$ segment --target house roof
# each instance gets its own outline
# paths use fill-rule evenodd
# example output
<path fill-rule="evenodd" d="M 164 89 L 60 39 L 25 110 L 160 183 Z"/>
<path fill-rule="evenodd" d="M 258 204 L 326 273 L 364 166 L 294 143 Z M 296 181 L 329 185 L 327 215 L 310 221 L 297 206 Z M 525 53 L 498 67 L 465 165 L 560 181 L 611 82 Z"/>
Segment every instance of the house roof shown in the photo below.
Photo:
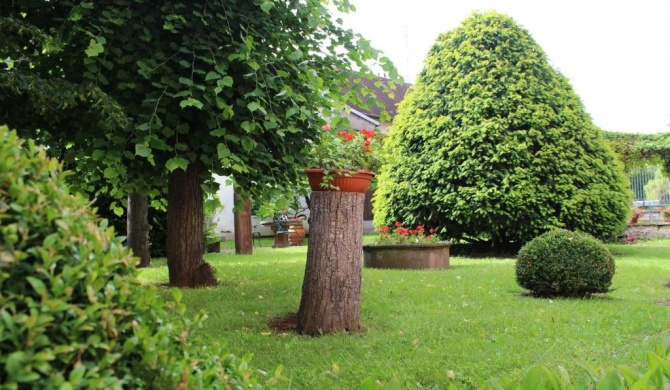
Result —
<path fill-rule="evenodd" d="M 362 79 L 359 83 L 370 89 L 374 90 L 376 98 L 384 105 L 384 109 L 388 112 L 391 118 L 395 117 L 397 109 L 397 105 L 402 101 L 411 84 L 407 83 L 396 83 L 393 98 L 383 91 L 384 86 L 388 85 L 389 79 L 381 77 L 379 77 L 377 81 L 381 81 L 383 85 L 377 88 L 374 84 L 377 80 Z M 365 109 L 350 103 L 348 105 L 359 113 L 371 118 L 378 120 L 382 109 L 379 107 L 374 105 Z"/>
<path fill-rule="evenodd" d="M 377 120 L 376 120 L 365 114 L 355 109 L 350 107 L 351 113 L 355 115 L 368 122 L 374 126 L 380 126 L 381 123 Z"/>

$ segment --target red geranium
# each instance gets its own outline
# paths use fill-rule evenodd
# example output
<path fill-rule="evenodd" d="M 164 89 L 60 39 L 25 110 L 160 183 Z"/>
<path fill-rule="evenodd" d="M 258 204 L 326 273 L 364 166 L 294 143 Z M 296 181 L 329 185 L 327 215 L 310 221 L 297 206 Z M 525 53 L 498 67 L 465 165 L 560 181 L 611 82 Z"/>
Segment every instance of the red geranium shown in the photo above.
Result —
<path fill-rule="evenodd" d="M 375 171 L 380 163 L 380 157 L 377 152 L 379 148 L 378 134 L 375 130 L 365 129 L 359 131 L 355 130 L 332 129 L 331 125 L 325 124 L 322 128 L 321 138 L 320 142 L 313 144 L 312 151 L 313 162 L 307 168 L 322 168 L 331 172 L 347 170 L 364 170 Z"/>
<path fill-rule="evenodd" d="M 394 224 L 395 230 L 388 226 L 382 226 L 378 229 L 379 235 L 376 243 L 382 245 L 407 244 L 421 244 L 434 243 L 439 241 L 439 237 L 433 234 L 437 230 L 433 228 L 429 229 L 430 235 L 425 235 L 425 227 L 419 224 L 414 230 L 403 226 L 402 222 L 395 222 Z"/>

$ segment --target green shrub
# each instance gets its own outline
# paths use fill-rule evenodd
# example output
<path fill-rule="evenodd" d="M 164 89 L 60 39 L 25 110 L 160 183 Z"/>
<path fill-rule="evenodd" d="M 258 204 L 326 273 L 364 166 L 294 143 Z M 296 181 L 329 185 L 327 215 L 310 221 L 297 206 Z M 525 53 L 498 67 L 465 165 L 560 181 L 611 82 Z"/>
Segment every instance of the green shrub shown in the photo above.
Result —
<path fill-rule="evenodd" d="M 544 296 L 584 297 L 596 293 L 604 293 L 608 291 L 615 271 L 614 258 L 607 248 L 598 240 L 588 234 L 559 229 L 543 234 L 524 245 L 519 252 L 516 267 L 516 278 L 519 285 L 531 291 L 533 295 Z"/>
<path fill-rule="evenodd" d="M 383 148 L 390 156 L 378 177 L 378 187 L 374 199 L 374 221 L 376 226 L 389 225 L 395 221 L 441 229 L 441 234 L 453 239 L 490 242 L 497 246 L 507 243 L 525 243 L 543 232 L 556 228 L 584 231 L 599 238 L 615 237 L 623 232 L 631 201 L 627 180 L 613 153 L 609 150 L 599 129 L 594 125 L 567 79 L 550 65 L 542 49 L 524 29 L 508 16 L 492 12 L 474 14 L 455 29 L 439 36 L 427 56 L 423 70 L 400 105 Z"/>
<path fill-rule="evenodd" d="M 91 212 L 85 199 L 79 195 L 70 193 L 64 181 L 67 174 L 56 160 L 47 158 L 45 152 L 30 141 L 24 142 L 6 128 L 0 126 L 0 381 L 6 389 L 19 388 L 112 388 L 253 388 L 262 386 L 245 361 L 225 352 L 218 343 L 194 338 L 192 332 L 204 321 L 204 314 L 193 319 L 183 318 L 184 305 L 180 304 L 181 291 L 174 290 L 175 302 L 164 303 L 153 289 L 139 286 L 130 252 L 124 248 L 106 223 Z M 279 379 L 277 373 L 269 382 Z"/>

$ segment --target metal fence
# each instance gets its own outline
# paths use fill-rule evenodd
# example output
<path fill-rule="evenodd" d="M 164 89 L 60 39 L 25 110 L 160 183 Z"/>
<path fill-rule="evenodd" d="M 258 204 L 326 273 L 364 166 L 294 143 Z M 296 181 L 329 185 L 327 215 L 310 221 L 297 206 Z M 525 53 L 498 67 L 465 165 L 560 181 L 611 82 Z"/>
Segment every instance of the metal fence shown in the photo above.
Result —
<path fill-rule="evenodd" d="M 663 221 L 660 212 L 660 208 L 670 206 L 670 179 L 663 174 L 660 166 L 650 166 L 648 167 L 641 167 L 630 173 L 629 177 L 630 183 L 630 188 L 634 195 L 634 199 L 633 206 L 642 208 L 649 211 L 639 219 L 651 222 Z"/>

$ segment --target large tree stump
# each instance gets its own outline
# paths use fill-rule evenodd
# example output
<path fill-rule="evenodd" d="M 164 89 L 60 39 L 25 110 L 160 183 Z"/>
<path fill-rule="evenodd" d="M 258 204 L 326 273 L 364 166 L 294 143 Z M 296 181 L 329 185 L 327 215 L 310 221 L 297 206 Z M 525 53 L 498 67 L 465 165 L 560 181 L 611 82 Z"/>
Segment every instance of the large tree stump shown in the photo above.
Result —
<path fill-rule="evenodd" d="M 311 222 L 305 275 L 303 283 L 302 296 L 297 318 L 297 329 L 299 333 L 314 335 L 343 331 L 354 331 L 359 329 L 360 312 L 362 235 L 363 223 L 364 194 L 334 191 L 321 191 L 312 193 L 310 205 Z"/>
<path fill-rule="evenodd" d="M 132 251 L 134 255 L 140 259 L 137 267 L 148 267 L 150 263 L 149 238 L 148 237 L 150 227 L 148 221 L 148 195 L 137 193 L 130 193 L 128 196 L 127 219 L 127 245 Z"/>

